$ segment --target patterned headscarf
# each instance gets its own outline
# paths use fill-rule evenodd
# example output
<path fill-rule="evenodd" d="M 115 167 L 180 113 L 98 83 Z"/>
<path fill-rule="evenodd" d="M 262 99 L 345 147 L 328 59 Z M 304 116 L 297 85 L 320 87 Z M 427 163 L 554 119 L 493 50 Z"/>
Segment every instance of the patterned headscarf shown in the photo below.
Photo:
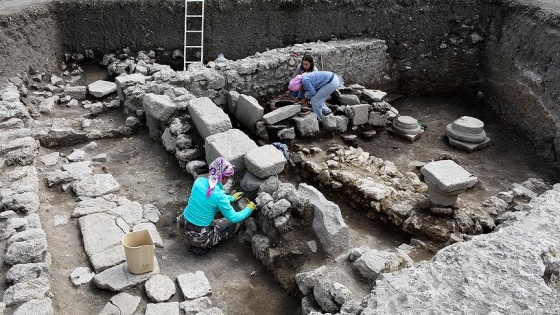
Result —
<path fill-rule="evenodd" d="M 218 182 L 221 182 L 223 177 L 231 177 L 234 173 L 234 166 L 222 157 L 219 157 L 210 164 L 209 169 L 209 174 L 208 178 L 209 182 L 209 188 L 207 189 L 206 196 L 209 198 L 212 194 L 215 187 Z"/>

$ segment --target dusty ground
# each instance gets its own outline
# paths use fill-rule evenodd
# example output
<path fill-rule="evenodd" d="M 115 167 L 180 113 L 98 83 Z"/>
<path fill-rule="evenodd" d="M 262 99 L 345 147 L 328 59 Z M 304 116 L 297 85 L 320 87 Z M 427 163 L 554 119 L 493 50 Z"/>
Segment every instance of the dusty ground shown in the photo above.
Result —
<path fill-rule="evenodd" d="M 203 270 L 209 279 L 213 289 L 212 302 L 229 314 L 296 314 L 299 308 L 299 299 L 289 296 L 281 289 L 253 256 L 249 244 L 242 244 L 236 237 L 219 246 L 214 253 L 206 256 L 194 256 L 188 252 L 182 239 L 176 234 L 174 219 L 186 203 L 192 179 L 162 147 L 150 138 L 145 130 L 130 138 L 97 141 L 98 149 L 87 152 L 90 157 L 99 153 L 108 153 L 108 161 L 103 164 L 121 185 L 120 193 L 135 201 L 155 204 L 163 213 L 157 227 L 164 240 L 165 248 L 156 250 L 162 273 L 173 278 L 182 273 Z M 553 163 L 538 156 L 528 141 L 511 129 L 501 124 L 496 116 L 471 102 L 454 98 L 410 98 L 393 103 L 403 115 L 412 115 L 428 125 L 427 132 L 421 140 L 412 144 L 401 140 L 380 129 L 374 139 L 367 141 L 359 140 L 359 145 L 376 156 L 393 161 L 402 170 L 406 170 L 409 162 L 415 160 L 426 162 L 446 155 L 451 157 L 479 178 L 480 184 L 460 196 L 461 202 L 479 202 L 506 189 L 512 182 L 520 182 L 530 177 L 540 177 L 554 183 L 558 177 Z M 76 267 L 88 265 L 76 219 L 70 219 L 67 225 L 54 226 L 54 216 L 61 215 L 68 217 L 75 206 L 74 197 L 70 192 L 61 192 L 56 188 L 41 187 L 41 216 L 53 258 L 51 273 L 51 289 L 56 314 L 97 314 L 113 294 L 88 285 L 76 288 L 68 281 L 68 276 Z M 410 241 L 410 237 L 392 226 L 368 219 L 360 212 L 345 205 L 342 198 L 325 193 L 328 198 L 340 204 L 342 212 L 351 230 L 351 246 L 366 245 L 378 249 L 393 248 Z M 486 124 L 486 131 L 492 139 L 491 145 L 484 150 L 468 154 L 450 147 L 443 137 L 444 126 L 454 119 L 467 114 L 482 119 Z M 340 137 L 298 141 L 318 145 L 325 148 L 334 143 L 341 143 Z M 324 257 L 319 254 L 300 269 L 307 270 L 322 264 Z M 41 155 L 56 151 L 69 154 L 74 147 L 42 148 Z M 298 177 L 293 174 L 283 174 L 282 180 L 298 181 Z M 129 292 L 145 297 L 143 288 L 139 286 Z M 429 258 L 429 254 L 419 253 L 414 257 L 416 261 Z M 136 314 L 143 314 L 146 302 L 144 300 Z M 108 115 L 120 116 L 120 111 L 114 111 Z M 94 172 L 101 173 L 101 165 L 97 165 Z M 45 167 L 38 163 L 39 171 L 46 171 Z M 358 289 L 365 294 L 367 286 Z M 180 300 L 178 293 L 172 300 Z"/>

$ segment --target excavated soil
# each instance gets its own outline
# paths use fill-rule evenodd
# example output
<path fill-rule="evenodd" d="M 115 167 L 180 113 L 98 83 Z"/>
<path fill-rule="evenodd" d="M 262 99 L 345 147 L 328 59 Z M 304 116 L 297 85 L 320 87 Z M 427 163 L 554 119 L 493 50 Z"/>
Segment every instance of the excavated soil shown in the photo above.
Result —
<path fill-rule="evenodd" d="M 141 130 L 137 135 L 127 138 L 96 141 L 99 148 L 86 152 L 90 157 L 100 153 L 108 153 L 108 162 L 95 166 L 94 172 L 101 173 L 104 166 L 121 185 L 120 193 L 139 203 L 152 203 L 163 212 L 157 227 L 165 243 L 165 248 L 156 250 L 162 273 L 174 279 L 179 274 L 203 269 L 213 289 L 212 302 L 229 314 L 297 314 L 300 302 L 298 298 L 287 294 L 251 253 L 250 244 L 240 242 L 237 236 L 227 241 L 207 256 L 195 256 L 188 252 L 185 244 L 176 231 L 175 218 L 187 202 L 192 179 L 178 164 L 173 156 L 167 153 L 160 143 L 150 139 L 146 130 Z M 422 139 L 414 143 L 409 143 L 394 137 L 381 128 L 372 140 L 358 139 L 359 145 L 372 154 L 394 162 L 401 171 L 406 171 L 411 161 L 428 161 L 444 157 L 452 158 L 479 178 L 480 183 L 460 196 L 460 203 L 477 203 L 508 188 L 511 183 L 523 181 L 530 177 L 540 177 L 554 183 L 558 178 L 557 170 L 531 146 L 530 141 L 500 121 L 498 117 L 474 102 L 459 98 L 406 98 L 392 104 L 404 115 L 412 115 L 429 126 Z M 75 206 L 74 197 L 69 191 L 61 193 L 60 188 L 48 188 L 42 184 L 40 194 L 42 203 L 40 214 L 53 258 L 51 270 L 51 291 L 56 314 L 97 314 L 114 293 L 97 289 L 92 284 L 74 288 L 68 277 L 75 268 L 88 265 L 76 219 L 70 219 L 67 224 L 54 226 L 54 216 L 69 216 Z M 351 247 L 365 245 L 379 249 L 395 248 L 401 244 L 410 242 L 410 236 L 394 226 L 366 218 L 364 213 L 345 204 L 343 196 L 333 195 L 327 191 L 326 197 L 340 205 L 342 213 L 351 230 Z M 484 150 L 468 154 L 450 147 L 443 136 L 446 124 L 463 115 L 474 116 L 484 121 L 487 134 L 492 138 L 491 145 Z M 289 277 L 297 272 L 310 270 L 330 260 L 318 252 L 298 266 L 286 264 L 290 269 L 273 272 L 278 277 Z M 331 138 L 324 135 L 315 139 L 296 140 L 299 144 L 316 145 L 326 149 L 331 145 L 343 143 L 338 135 Z M 145 297 L 136 314 L 143 314 L 147 298 L 141 285 L 127 292 Z M 296 184 L 302 180 L 294 171 L 288 170 L 281 176 L 281 180 Z M 78 145 L 70 147 L 42 148 L 41 155 L 57 151 L 68 155 Z M 313 238 L 308 235 L 292 241 L 295 249 Z M 412 256 L 415 261 L 431 258 L 429 253 L 418 251 Z M 45 175 L 47 168 L 38 161 L 38 166 L 41 176 Z M 114 110 L 106 115 L 117 117 L 121 115 L 120 110 Z M 364 284 L 356 289 L 363 295 L 368 291 Z M 179 292 L 171 301 L 181 301 Z"/>

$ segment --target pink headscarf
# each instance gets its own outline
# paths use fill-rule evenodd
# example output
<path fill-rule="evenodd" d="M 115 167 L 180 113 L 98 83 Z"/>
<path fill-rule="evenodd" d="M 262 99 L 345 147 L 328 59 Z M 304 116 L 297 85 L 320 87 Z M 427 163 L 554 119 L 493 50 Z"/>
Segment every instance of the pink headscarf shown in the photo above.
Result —
<path fill-rule="evenodd" d="M 207 189 L 206 196 L 208 198 L 211 196 L 215 187 L 218 182 L 221 182 L 223 177 L 231 177 L 234 173 L 234 166 L 222 157 L 219 157 L 210 164 L 209 169 L 209 174 L 208 178 L 209 182 L 209 188 Z"/>
<path fill-rule="evenodd" d="M 301 89 L 302 85 L 302 79 L 303 75 L 298 75 L 292 79 L 289 83 L 289 87 L 288 85 L 289 90 L 294 91 L 298 91 Z"/>

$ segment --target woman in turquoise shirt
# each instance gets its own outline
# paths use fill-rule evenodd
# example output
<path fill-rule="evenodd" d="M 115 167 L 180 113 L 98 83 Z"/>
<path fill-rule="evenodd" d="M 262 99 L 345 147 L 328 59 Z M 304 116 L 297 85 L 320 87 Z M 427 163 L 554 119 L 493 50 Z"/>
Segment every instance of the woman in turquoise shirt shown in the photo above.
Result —
<path fill-rule="evenodd" d="M 244 194 L 240 192 L 228 196 L 223 187 L 234 173 L 233 165 L 220 156 L 210 164 L 208 178 L 201 178 L 196 179 L 193 185 L 188 203 L 183 212 L 177 219 L 177 223 L 181 234 L 191 246 L 191 252 L 198 254 L 204 254 L 210 252 L 212 247 L 235 233 L 239 227 L 238 223 L 250 216 L 252 212 L 256 207 L 253 202 L 249 202 L 245 208 L 238 212 L 233 209 L 231 203 L 239 200 Z M 222 213 L 224 218 L 213 220 L 218 211 Z"/>

